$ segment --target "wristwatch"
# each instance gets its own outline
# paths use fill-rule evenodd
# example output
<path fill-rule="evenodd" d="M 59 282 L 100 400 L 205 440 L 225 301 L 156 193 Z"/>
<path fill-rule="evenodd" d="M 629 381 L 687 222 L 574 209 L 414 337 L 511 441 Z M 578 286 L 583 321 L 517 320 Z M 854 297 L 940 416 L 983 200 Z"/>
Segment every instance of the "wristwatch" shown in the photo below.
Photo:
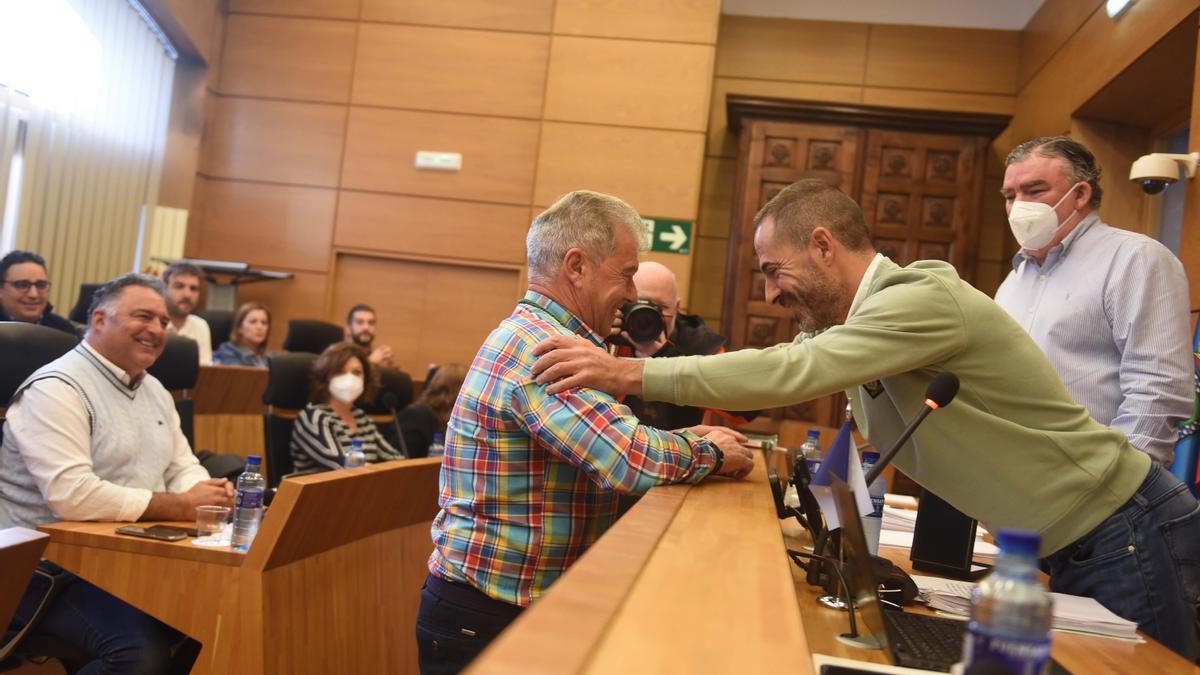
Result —
<path fill-rule="evenodd" d="M 725 458 L 724 453 L 720 447 L 712 442 L 711 446 L 716 458 L 714 466 L 708 475 L 717 475 L 722 467 Z"/>

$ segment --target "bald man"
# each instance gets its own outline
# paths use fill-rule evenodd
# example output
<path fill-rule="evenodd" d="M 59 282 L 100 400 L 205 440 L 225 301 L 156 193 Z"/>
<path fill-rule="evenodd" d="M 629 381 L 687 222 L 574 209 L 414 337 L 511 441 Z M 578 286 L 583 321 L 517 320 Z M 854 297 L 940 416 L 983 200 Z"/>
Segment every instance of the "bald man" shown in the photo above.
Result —
<path fill-rule="evenodd" d="M 621 333 L 630 346 L 622 348 L 618 355 L 628 357 L 649 358 L 717 354 L 725 351 L 726 339 L 709 330 L 702 318 L 697 315 L 681 314 L 677 278 L 669 268 L 659 262 L 645 261 L 640 263 L 634 279 L 639 299 L 649 301 L 656 305 L 663 318 L 664 330 L 655 341 L 647 343 L 634 343 L 627 333 Z M 703 423 L 708 412 L 708 424 L 713 422 L 713 415 L 734 423 L 742 423 L 756 416 L 757 412 L 730 412 L 659 402 L 646 402 L 637 397 L 629 396 L 621 401 L 645 424 L 668 429 L 679 429 Z"/>

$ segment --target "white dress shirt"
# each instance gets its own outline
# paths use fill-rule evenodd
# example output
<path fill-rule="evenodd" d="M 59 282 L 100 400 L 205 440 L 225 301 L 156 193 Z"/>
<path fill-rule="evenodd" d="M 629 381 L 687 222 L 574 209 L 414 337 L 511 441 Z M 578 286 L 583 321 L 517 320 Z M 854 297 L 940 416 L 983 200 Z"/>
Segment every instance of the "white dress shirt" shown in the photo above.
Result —
<path fill-rule="evenodd" d="M 212 365 L 212 345 L 210 328 L 206 320 L 194 314 L 189 314 L 186 318 L 182 327 L 177 329 L 173 323 L 168 323 L 168 331 L 195 340 L 199 347 L 199 365 L 204 366 Z"/>

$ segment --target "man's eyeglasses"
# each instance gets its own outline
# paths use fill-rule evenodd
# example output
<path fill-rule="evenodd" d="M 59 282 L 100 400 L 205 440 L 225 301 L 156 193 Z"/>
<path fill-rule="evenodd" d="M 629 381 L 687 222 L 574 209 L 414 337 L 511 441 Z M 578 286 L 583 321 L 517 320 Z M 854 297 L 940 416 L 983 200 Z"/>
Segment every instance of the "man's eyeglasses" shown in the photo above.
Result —
<path fill-rule="evenodd" d="M 30 288 L 34 288 L 40 292 L 46 292 L 52 284 L 46 280 L 31 281 L 27 280 L 18 280 L 16 281 L 5 281 L 0 283 L 9 285 L 21 292 L 28 292 Z"/>

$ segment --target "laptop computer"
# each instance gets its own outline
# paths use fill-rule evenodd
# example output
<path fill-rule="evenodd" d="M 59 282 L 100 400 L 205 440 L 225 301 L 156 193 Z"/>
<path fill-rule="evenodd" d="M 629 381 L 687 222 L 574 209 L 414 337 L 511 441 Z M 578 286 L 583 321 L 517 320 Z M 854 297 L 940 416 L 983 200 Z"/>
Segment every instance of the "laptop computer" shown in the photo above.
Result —
<path fill-rule="evenodd" d="M 878 583 L 872 571 L 871 560 L 856 504 L 846 483 L 834 476 L 832 489 L 842 530 L 841 541 L 849 592 L 858 611 L 860 632 L 865 633 L 854 643 L 871 645 L 872 641 L 889 653 L 894 665 L 933 671 L 949 672 L 951 666 L 960 659 L 967 622 L 882 608 L 878 596 Z"/>

